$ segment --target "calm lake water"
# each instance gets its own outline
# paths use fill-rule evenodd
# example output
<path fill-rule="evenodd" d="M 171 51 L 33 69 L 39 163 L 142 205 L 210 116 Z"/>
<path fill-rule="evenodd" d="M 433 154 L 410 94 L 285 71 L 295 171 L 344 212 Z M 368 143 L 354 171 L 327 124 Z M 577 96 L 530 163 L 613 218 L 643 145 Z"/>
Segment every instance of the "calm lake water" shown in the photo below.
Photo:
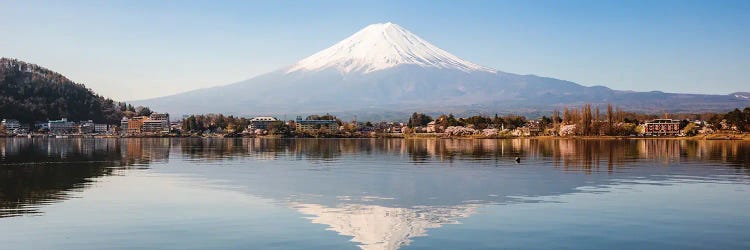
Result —
<path fill-rule="evenodd" d="M 557 140 L 515 139 L 511 140 L 285 139 L 0 139 L 0 249 L 438 249 L 750 249 L 750 142 L 666 140 Z"/>

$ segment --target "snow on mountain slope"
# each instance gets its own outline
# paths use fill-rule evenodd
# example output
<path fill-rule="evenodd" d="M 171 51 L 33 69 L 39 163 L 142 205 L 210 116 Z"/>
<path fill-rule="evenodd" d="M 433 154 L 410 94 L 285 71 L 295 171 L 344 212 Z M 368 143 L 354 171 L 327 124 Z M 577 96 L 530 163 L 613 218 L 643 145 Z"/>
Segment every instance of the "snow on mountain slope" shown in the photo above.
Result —
<path fill-rule="evenodd" d="M 328 69 L 335 69 L 342 73 L 361 73 L 365 74 L 406 64 L 443 69 L 454 69 L 468 72 L 473 71 L 496 72 L 496 70 L 478 65 L 459 58 L 433 45 L 398 25 L 389 22 L 387 23 L 373 24 L 368 26 L 342 41 L 330 47 L 300 61 L 290 67 L 286 73 L 301 71 L 320 71 Z"/>
<path fill-rule="evenodd" d="M 240 82 L 216 87 L 191 91 L 170 96 L 130 102 L 173 114 L 206 113 L 256 114 L 304 114 L 324 112 L 348 112 L 352 113 L 375 112 L 391 113 L 396 110 L 414 111 L 455 112 L 482 110 L 492 114 L 500 111 L 547 112 L 565 105 L 576 106 L 584 103 L 603 104 L 610 103 L 642 111 L 671 112 L 722 111 L 750 105 L 750 94 L 739 92 L 732 95 L 696 95 L 649 92 L 617 91 L 601 86 L 588 87 L 568 81 L 531 75 L 521 75 L 498 71 L 463 60 L 427 42 L 396 24 L 386 23 L 369 25 L 343 41 L 287 67 Z"/>

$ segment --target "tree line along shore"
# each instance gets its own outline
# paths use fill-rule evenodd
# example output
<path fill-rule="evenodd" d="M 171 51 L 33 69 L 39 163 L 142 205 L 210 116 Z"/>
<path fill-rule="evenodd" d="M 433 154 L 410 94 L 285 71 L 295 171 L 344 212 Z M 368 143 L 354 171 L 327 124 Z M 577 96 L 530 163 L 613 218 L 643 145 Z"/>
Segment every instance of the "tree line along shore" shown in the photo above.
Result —
<path fill-rule="evenodd" d="M 524 116 L 509 114 L 504 115 L 457 117 L 452 114 L 441 114 L 434 117 L 425 113 L 415 112 L 403 122 L 395 121 L 344 121 L 331 114 L 309 116 L 292 120 L 279 120 L 274 117 L 243 117 L 219 114 L 189 115 L 177 121 L 169 122 L 164 129 L 153 131 L 127 129 L 126 122 L 121 126 L 114 125 L 104 133 L 91 133 L 73 132 L 62 135 L 49 134 L 44 131 L 30 131 L 22 136 L 86 136 L 109 137 L 265 137 L 288 138 L 364 138 L 383 137 L 406 138 L 508 138 L 523 137 L 608 138 L 617 139 L 639 137 L 670 137 L 675 138 L 748 140 L 750 129 L 750 107 L 735 110 L 725 113 L 706 113 L 648 114 L 626 111 L 608 104 L 602 108 L 588 104 L 573 108 L 566 107 L 561 110 L 554 110 L 551 115 L 530 119 Z M 157 114 L 147 108 L 125 106 L 122 121 Z M 3 119 L 0 129 L 0 136 L 20 136 L 9 132 L 7 119 Z"/>
<path fill-rule="evenodd" d="M 627 111 L 611 105 L 600 107 L 587 104 L 576 108 L 565 107 L 561 110 L 554 110 L 551 115 L 530 119 L 524 116 L 511 114 L 487 116 L 479 115 L 464 117 L 457 117 L 452 114 L 441 114 L 434 117 L 428 114 L 416 112 L 402 122 L 343 121 L 332 114 L 318 115 L 311 115 L 303 119 L 299 117 L 294 120 L 283 121 L 270 117 L 264 121 L 257 121 L 257 118 L 247 118 L 214 114 L 189 116 L 179 123 L 181 136 L 294 137 L 308 138 L 391 137 L 416 138 L 427 137 L 464 138 L 560 137 L 589 138 L 672 137 L 714 139 L 743 139 L 750 130 L 750 107 L 735 110 L 725 113 L 707 113 L 649 114 Z M 309 127 L 308 123 L 316 124 Z"/>
<path fill-rule="evenodd" d="M 750 129 L 750 108 L 736 109 L 726 113 L 707 113 L 646 114 L 628 111 L 605 104 L 595 105 L 587 104 L 548 112 L 543 116 L 529 117 L 511 114 L 500 114 L 467 115 L 460 117 L 449 114 L 415 112 L 402 120 L 384 121 L 344 121 L 333 115 L 312 115 L 291 120 L 280 120 L 274 117 L 246 117 L 218 114 L 206 114 L 185 116 L 177 120 L 169 119 L 169 114 L 158 114 L 146 107 L 132 105 L 106 98 L 54 71 L 15 59 L 0 58 L 0 79 L 3 83 L 0 89 L 0 136 L 92 136 L 125 137 L 308 137 L 399 137 L 500 138 L 542 136 L 586 138 L 662 136 L 673 137 L 692 137 L 710 139 L 742 138 Z"/>

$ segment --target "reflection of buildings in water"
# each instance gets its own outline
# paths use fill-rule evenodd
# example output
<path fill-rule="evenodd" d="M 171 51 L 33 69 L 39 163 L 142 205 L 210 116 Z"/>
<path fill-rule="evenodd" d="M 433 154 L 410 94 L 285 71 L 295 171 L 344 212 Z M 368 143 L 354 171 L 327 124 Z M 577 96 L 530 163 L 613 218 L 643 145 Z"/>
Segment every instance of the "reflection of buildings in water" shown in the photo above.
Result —
<path fill-rule="evenodd" d="M 454 139 L 265 139 L 258 138 L 226 139 L 221 138 L 211 139 L 144 139 L 133 138 L 120 140 L 112 139 L 41 139 L 7 138 L 0 141 L 0 158 L 19 154 L 22 148 L 34 147 L 40 152 L 44 152 L 46 158 L 66 158 L 71 154 L 76 156 L 87 155 L 105 151 L 121 153 L 127 164 L 144 164 L 154 161 L 163 161 L 169 158 L 170 147 L 174 146 L 183 154 L 192 158 L 209 159 L 218 159 L 253 156 L 257 159 L 273 160 L 286 155 L 302 159 L 325 160 L 334 160 L 345 156 L 378 153 L 398 154 L 410 157 L 412 162 L 428 161 L 432 159 L 443 161 L 483 159 L 496 159 L 519 156 L 523 159 L 534 159 L 549 160 L 553 165 L 564 166 L 569 169 L 593 169 L 606 165 L 610 168 L 621 166 L 633 161 L 652 160 L 666 164 L 678 163 L 682 159 L 702 159 L 741 163 L 746 158 L 749 142 L 652 139 L 618 140 L 537 139 L 510 139 L 490 140 Z"/>
<path fill-rule="evenodd" d="M 278 159 L 281 154 L 285 154 L 289 151 L 287 146 L 285 146 L 285 141 L 281 140 L 273 140 L 258 138 L 247 138 L 249 139 L 244 139 L 240 142 L 245 144 L 244 147 L 245 150 L 256 159 L 261 160 L 274 160 Z"/>
<path fill-rule="evenodd" d="M 750 167 L 750 142 L 746 141 L 700 141 L 702 142 L 695 147 L 696 154 L 700 159 L 718 160 L 735 164 L 739 167 L 744 167 L 746 172 L 750 170 L 746 168 Z"/>
<path fill-rule="evenodd" d="M 563 166 L 566 171 L 581 171 L 589 174 L 605 165 L 610 173 L 617 167 L 634 167 L 639 163 L 657 163 L 665 166 L 678 164 L 687 160 L 694 161 L 710 161 L 748 166 L 747 158 L 750 158 L 750 143 L 746 142 L 687 140 L 661 139 L 636 139 L 614 140 L 586 140 L 563 139 L 559 140 L 552 140 L 550 155 L 553 165 L 558 166 Z M 541 149 L 533 147 L 526 150 L 532 151 Z"/>
<path fill-rule="evenodd" d="M 659 140 L 650 139 L 646 140 L 638 140 L 638 157 L 648 159 L 655 160 L 660 162 L 666 165 L 672 162 L 679 162 L 681 154 L 681 148 L 685 146 L 686 141 L 682 140 Z"/>
<path fill-rule="evenodd" d="M 608 153 L 613 149 L 608 145 L 587 145 L 590 143 L 598 143 L 598 141 L 566 140 L 556 140 L 551 151 L 552 157 L 555 166 L 562 166 L 565 171 L 580 171 L 586 173 L 591 173 L 594 169 L 598 169 L 600 166 L 600 156 L 591 153 L 594 152 L 594 148 L 599 152 L 606 153 L 607 163 L 613 163 L 613 155 Z"/>
<path fill-rule="evenodd" d="M 517 156 L 531 152 L 523 149 L 528 148 L 530 139 L 505 140 L 485 139 L 475 140 L 477 139 L 406 139 L 401 141 L 401 147 L 399 152 L 403 155 L 408 155 L 415 162 L 422 162 L 431 159 L 437 159 L 441 161 L 449 161 L 465 159 L 483 160 Z"/>
<path fill-rule="evenodd" d="M 573 139 L 559 139 L 547 141 L 543 143 L 539 141 L 538 146 L 524 149 L 540 156 L 550 157 L 555 166 L 563 166 L 566 170 L 583 171 L 589 173 L 605 165 L 610 173 L 616 167 L 620 167 L 625 166 L 636 161 L 649 160 L 659 160 L 666 165 L 679 161 L 684 145 L 684 141 L 678 140 L 633 140 L 627 139 L 623 140 Z"/>
<path fill-rule="evenodd" d="M 3 138 L 5 139 L 0 139 L 0 157 L 4 158 L 11 155 L 15 155 L 18 154 L 21 148 L 31 143 L 31 140 L 25 140 L 13 138 Z"/>
<path fill-rule="evenodd" d="M 131 139 L 125 139 L 124 144 L 120 152 L 123 160 L 123 166 L 144 165 L 151 163 L 165 162 L 168 161 L 171 144 L 170 139 L 158 138 L 153 139 L 149 138 L 133 138 Z"/>
<path fill-rule="evenodd" d="M 357 243 L 361 249 L 396 249 L 408 245 L 414 237 L 426 236 L 427 230 L 440 227 L 444 224 L 458 224 L 458 219 L 465 218 L 475 213 L 477 205 L 466 205 L 450 207 L 416 207 L 408 208 L 386 207 L 374 205 L 354 204 L 347 204 L 335 207 L 328 207 L 316 204 L 309 204 L 294 203 L 290 205 L 301 213 L 313 216 L 309 218 L 313 223 L 328 225 L 328 229 L 343 235 L 354 237 L 350 240 Z"/>
<path fill-rule="evenodd" d="M 628 166 L 637 161 L 646 161 L 655 162 L 665 165 L 675 164 L 685 159 L 698 159 L 741 162 L 735 159 L 741 158 L 745 159 L 749 146 L 747 142 L 709 141 L 657 139 L 501 139 L 497 140 L 489 139 L 401 139 L 389 140 L 377 140 L 382 143 L 370 145 L 371 149 L 383 152 L 390 152 L 408 156 L 412 163 L 426 162 L 433 159 L 441 161 L 501 159 L 506 158 L 510 159 L 519 156 L 522 160 L 533 159 L 547 161 L 552 165 L 570 171 L 589 173 L 605 168 L 609 172 L 613 172 L 615 168 Z"/>
<path fill-rule="evenodd" d="M 346 150 L 347 146 L 353 149 L 356 148 L 349 140 L 347 145 L 341 145 L 347 142 L 343 140 L 314 139 L 302 139 L 301 141 L 292 141 L 294 155 L 299 158 L 305 157 L 312 160 L 334 160 L 341 157 L 344 150 Z"/>
<path fill-rule="evenodd" d="M 624 166 L 627 162 L 633 160 L 632 156 L 638 156 L 638 151 L 634 140 L 591 140 L 587 139 L 579 140 L 574 139 L 570 140 L 562 139 L 564 140 L 556 140 L 551 151 L 554 166 L 561 166 L 567 171 L 573 171 L 587 173 L 592 173 L 600 170 L 604 164 L 606 166 L 607 172 L 612 173 L 616 167 Z"/>
<path fill-rule="evenodd" d="M 163 161 L 169 159 L 171 147 L 181 157 L 196 159 L 224 159 L 228 157 L 274 160 L 286 160 L 290 157 L 299 157 L 305 160 L 335 159 L 345 157 L 355 160 L 364 154 L 397 156 L 392 160 L 407 163 L 416 163 L 421 160 L 440 165 L 446 161 L 470 161 L 478 159 L 504 160 L 509 164 L 513 156 L 520 155 L 523 159 L 522 164 L 529 163 L 541 166 L 557 166 L 566 171 L 581 173 L 589 173 L 605 170 L 612 173 L 615 168 L 649 168 L 657 165 L 690 164 L 712 166 L 719 164 L 734 167 L 734 171 L 750 175 L 750 142 L 742 141 L 669 140 L 657 139 L 613 140 L 537 139 L 484 140 L 446 139 L 338 139 L 328 140 L 262 139 L 258 138 L 226 139 L 97 139 L 85 138 L 52 139 L 5 138 L 0 140 L 0 204 L 3 209 L 14 206 L 46 204 L 56 200 L 67 199 L 69 191 L 86 187 L 93 179 L 109 173 L 108 168 Z"/>
<path fill-rule="evenodd" d="M 518 152 L 523 151 L 524 147 L 523 148 L 524 144 L 523 142 L 526 140 L 520 139 L 514 139 L 516 140 L 511 140 L 511 149 L 512 147 L 513 151 Z"/>
<path fill-rule="evenodd" d="M 440 149 L 440 143 L 438 143 L 438 140 L 426 140 L 426 151 L 427 155 L 434 156 L 436 156 L 441 155 L 437 153 Z"/>
<path fill-rule="evenodd" d="M 380 146 L 381 141 L 376 139 L 293 139 L 271 138 L 209 138 L 205 139 L 185 139 L 181 140 L 178 146 L 183 154 L 191 158 L 197 158 L 205 160 L 215 160 L 226 159 L 236 157 L 253 157 L 254 159 L 273 160 L 286 156 L 299 159 L 318 160 L 322 160 L 326 161 L 339 159 L 345 155 L 354 155 L 365 154 Z"/>
<path fill-rule="evenodd" d="M 116 154 L 120 149 L 117 140 L 105 139 L 81 138 L 59 139 L 31 138 L 6 138 L 0 140 L 0 157 L 4 160 L 14 162 L 18 161 L 39 162 L 43 159 L 54 162 L 69 158 L 77 159 L 86 158 L 94 158 L 109 154 Z"/>

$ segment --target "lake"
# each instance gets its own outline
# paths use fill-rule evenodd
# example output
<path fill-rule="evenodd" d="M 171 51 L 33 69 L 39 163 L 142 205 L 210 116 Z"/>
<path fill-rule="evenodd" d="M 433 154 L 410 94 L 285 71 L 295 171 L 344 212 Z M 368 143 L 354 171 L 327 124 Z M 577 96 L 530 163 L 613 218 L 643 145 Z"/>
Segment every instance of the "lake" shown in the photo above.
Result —
<path fill-rule="evenodd" d="M 750 249 L 750 141 L 704 141 L 665 139 L 604 140 L 542 139 L 471 140 L 465 139 L 50 139 L 0 138 L 0 249 L 566 249 Z"/>

